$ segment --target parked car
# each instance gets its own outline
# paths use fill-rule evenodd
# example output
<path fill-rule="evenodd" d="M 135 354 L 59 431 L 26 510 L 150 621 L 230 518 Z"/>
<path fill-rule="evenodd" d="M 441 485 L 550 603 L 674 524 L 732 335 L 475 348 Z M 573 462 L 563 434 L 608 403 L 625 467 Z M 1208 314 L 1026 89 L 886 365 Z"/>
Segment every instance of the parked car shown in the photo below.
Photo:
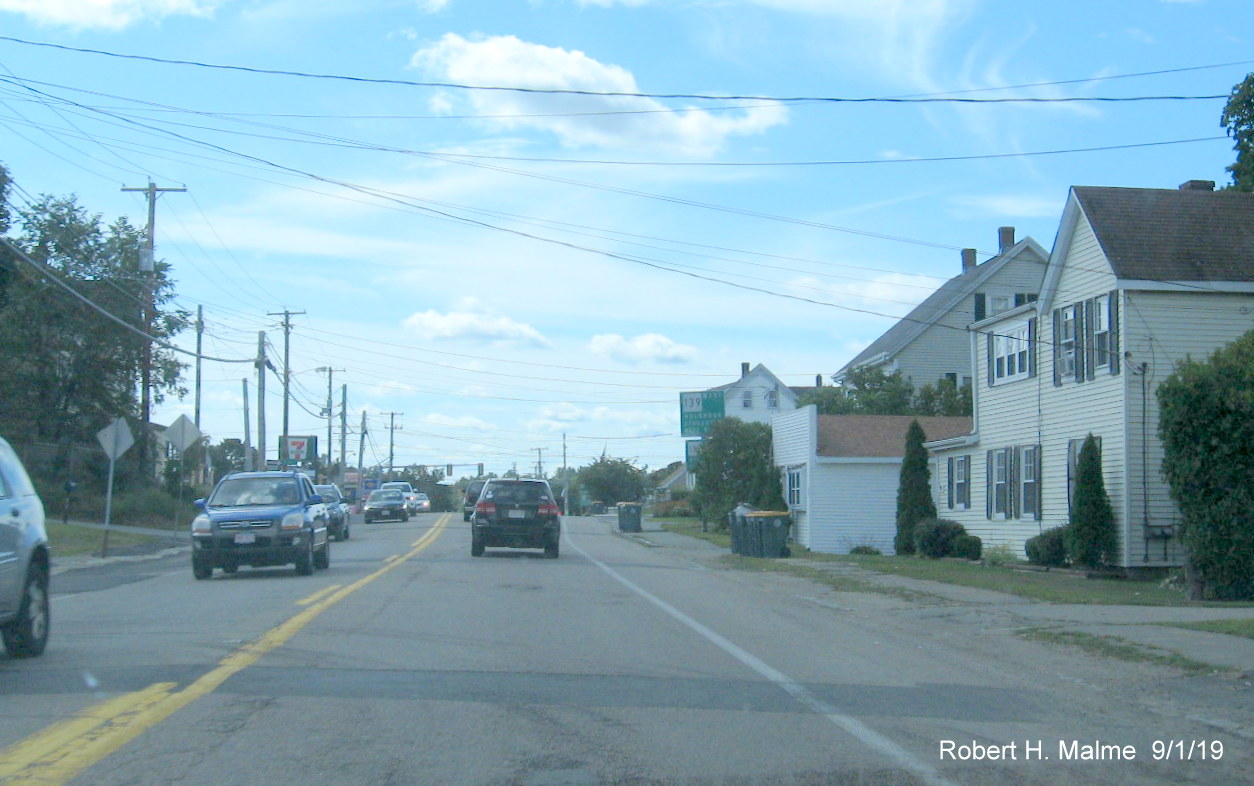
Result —
<path fill-rule="evenodd" d="M 332 484 L 314 486 L 315 491 L 322 497 L 328 511 L 328 525 L 332 539 L 342 541 L 350 538 L 350 523 L 351 509 L 337 485 Z"/>
<path fill-rule="evenodd" d="M 16 658 L 34 657 L 44 653 L 48 639 L 50 626 L 49 580 L 50 556 L 45 527 L 45 509 L 19 458 L 8 442 L 0 437 L 0 635 L 10 656 Z"/>
<path fill-rule="evenodd" d="M 405 503 L 407 511 L 411 515 L 418 512 L 418 493 L 414 490 L 409 482 L 401 481 L 391 481 L 380 484 L 380 490 L 400 490 L 404 495 Z"/>
<path fill-rule="evenodd" d="M 408 509 L 403 492 L 395 489 L 380 489 L 372 492 L 367 499 L 363 511 L 364 521 L 368 524 L 374 521 L 389 519 L 404 521 L 408 521 L 409 517 Z"/>
<path fill-rule="evenodd" d="M 485 480 L 473 480 L 468 483 L 465 491 L 463 505 L 463 520 L 467 522 L 470 521 L 483 488 L 487 481 Z"/>
<path fill-rule="evenodd" d="M 417 512 L 431 512 L 431 502 L 427 494 L 420 492 L 416 493 L 416 501 Z"/>
<path fill-rule="evenodd" d="M 557 558 L 559 554 L 560 524 L 560 512 L 549 484 L 545 480 L 509 479 L 490 479 L 485 484 L 475 507 L 471 529 L 472 537 L 471 556 L 482 556 L 486 546 L 500 546 L 514 548 L 543 548 L 546 558 Z"/>
<path fill-rule="evenodd" d="M 307 476 L 296 471 L 234 472 L 223 478 L 208 498 L 194 503 L 203 510 L 193 520 L 191 526 L 193 539 L 192 566 L 195 579 L 209 579 L 216 567 L 233 574 L 242 564 L 257 567 L 293 564 L 299 575 L 310 575 L 315 568 L 329 568 L 330 548 L 327 507 Z"/>

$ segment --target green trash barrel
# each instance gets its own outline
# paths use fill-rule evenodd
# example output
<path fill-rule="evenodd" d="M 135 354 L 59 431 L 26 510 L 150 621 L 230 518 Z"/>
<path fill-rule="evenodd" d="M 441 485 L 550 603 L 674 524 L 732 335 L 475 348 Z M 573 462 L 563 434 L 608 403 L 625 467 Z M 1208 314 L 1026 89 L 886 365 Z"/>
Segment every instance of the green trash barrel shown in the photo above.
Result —
<path fill-rule="evenodd" d="M 790 557 L 790 550 L 787 544 L 790 527 L 790 514 L 786 511 L 757 511 L 745 514 L 746 528 L 752 533 L 750 537 L 756 552 L 750 556 L 771 558 Z"/>
<path fill-rule="evenodd" d="M 641 515 L 642 507 L 640 503 L 622 502 L 618 504 L 618 527 L 621 532 L 642 532 L 641 519 Z"/>

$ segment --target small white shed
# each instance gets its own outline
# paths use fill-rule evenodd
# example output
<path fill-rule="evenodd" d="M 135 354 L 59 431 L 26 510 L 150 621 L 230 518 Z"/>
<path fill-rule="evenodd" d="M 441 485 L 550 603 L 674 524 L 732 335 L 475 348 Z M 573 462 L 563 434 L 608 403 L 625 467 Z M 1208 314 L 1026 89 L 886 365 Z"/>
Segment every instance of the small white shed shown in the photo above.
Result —
<path fill-rule="evenodd" d="M 971 432 L 971 417 L 931 417 L 855 415 L 818 415 L 815 405 L 777 415 L 772 421 L 774 462 L 779 469 L 793 524 L 792 540 L 809 549 L 827 553 L 847 553 L 857 546 L 871 546 L 892 555 L 896 526 L 896 501 L 907 430 L 911 421 L 918 420 L 928 440 L 946 439 Z"/>

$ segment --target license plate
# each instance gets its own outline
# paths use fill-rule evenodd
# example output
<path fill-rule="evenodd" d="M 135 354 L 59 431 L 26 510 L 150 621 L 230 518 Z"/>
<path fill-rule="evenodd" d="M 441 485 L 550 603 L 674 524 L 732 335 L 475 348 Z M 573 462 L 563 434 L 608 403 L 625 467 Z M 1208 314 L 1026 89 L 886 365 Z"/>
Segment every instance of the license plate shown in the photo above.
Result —
<path fill-rule="evenodd" d="M 234 543 L 239 545 L 254 544 L 256 541 L 256 535 L 253 533 L 236 533 L 234 537 Z"/>
<path fill-rule="evenodd" d="M 508 518 L 515 519 L 525 519 L 527 515 L 525 510 L 515 509 L 510 509 L 507 514 Z"/>

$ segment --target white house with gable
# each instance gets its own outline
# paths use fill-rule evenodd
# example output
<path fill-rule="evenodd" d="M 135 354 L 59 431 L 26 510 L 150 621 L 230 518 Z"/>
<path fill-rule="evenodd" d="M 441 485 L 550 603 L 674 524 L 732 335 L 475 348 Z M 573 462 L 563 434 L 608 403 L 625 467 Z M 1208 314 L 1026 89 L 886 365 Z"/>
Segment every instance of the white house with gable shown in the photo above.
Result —
<path fill-rule="evenodd" d="M 1164 454 L 1158 436 L 1157 387 L 1184 358 L 1202 359 L 1254 327 L 1254 194 L 1214 190 L 1210 181 L 1191 181 L 1177 189 L 1075 187 L 1070 191 L 1039 299 L 971 324 L 970 345 L 976 374 L 974 424 L 971 433 L 929 443 L 935 499 L 940 516 L 959 521 L 988 546 L 1005 545 L 1021 556 L 1026 539 L 1068 521 L 1078 449 L 1088 433 L 1099 439 L 1104 480 L 1112 502 L 1119 538 L 1118 565 L 1128 568 L 1179 565 L 1184 557 L 1175 531 L 1180 517 L 1160 470 Z"/>

